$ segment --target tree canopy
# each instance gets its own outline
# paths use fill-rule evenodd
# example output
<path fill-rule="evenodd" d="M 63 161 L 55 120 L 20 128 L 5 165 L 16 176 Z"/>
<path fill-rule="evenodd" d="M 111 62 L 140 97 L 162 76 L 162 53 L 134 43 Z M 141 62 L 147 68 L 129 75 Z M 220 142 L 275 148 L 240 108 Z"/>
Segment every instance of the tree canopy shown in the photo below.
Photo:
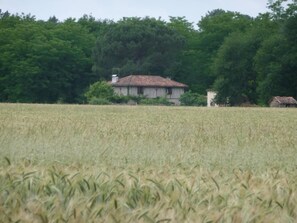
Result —
<path fill-rule="evenodd" d="M 166 75 L 170 74 L 178 61 L 177 54 L 182 49 L 184 42 L 183 37 L 177 32 L 172 29 L 163 21 L 152 18 L 126 18 L 113 25 L 112 25 L 104 35 L 98 36 L 94 50 L 95 63 L 93 69 L 98 76 L 103 79 L 109 79 L 113 68 L 118 68 L 123 75 L 132 74 L 153 74 Z"/>

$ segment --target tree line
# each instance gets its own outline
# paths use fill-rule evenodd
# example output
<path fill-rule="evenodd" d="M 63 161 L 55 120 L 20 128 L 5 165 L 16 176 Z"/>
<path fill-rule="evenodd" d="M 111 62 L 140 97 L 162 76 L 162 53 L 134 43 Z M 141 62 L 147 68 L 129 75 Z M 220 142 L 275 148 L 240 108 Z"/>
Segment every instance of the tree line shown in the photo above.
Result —
<path fill-rule="evenodd" d="M 197 27 L 183 17 L 170 17 L 169 21 L 147 17 L 143 18 L 124 18 L 118 21 L 96 19 L 92 16 L 86 15 L 78 19 L 69 18 L 62 22 L 55 17 L 50 17 L 47 21 L 37 20 L 32 15 L 14 14 L 0 11 L 0 102 L 57 103 L 83 103 L 85 99 L 85 93 L 89 85 L 99 80 L 109 81 L 112 72 L 116 72 L 121 76 L 136 74 L 159 75 L 172 78 L 177 81 L 187 84 L 193 93 L 205 95 L 208 88 L 218 91 L 217 103 L 229 103 L 233 105 L 248 103 L 266 105 L 271 97 L 277 95 L 297 97 L 297 1 L 275 0 L 268 3 L 269 12 L 263 13 L 254 18 L 240 13 L 218 9 L 209 12 L 197 23 Z"/>

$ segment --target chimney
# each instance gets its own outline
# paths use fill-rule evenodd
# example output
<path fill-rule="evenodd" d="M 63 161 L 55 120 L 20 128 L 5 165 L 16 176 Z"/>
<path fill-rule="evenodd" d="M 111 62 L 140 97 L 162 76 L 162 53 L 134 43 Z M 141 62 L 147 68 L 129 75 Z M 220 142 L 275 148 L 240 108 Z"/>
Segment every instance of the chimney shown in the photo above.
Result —
<path fill-rule="evenodd" d="M 118 78 L 117 74 L 113 74 L 112 77 L 112 79 L 111 83 L 117 83 L 119 78 Z"/>

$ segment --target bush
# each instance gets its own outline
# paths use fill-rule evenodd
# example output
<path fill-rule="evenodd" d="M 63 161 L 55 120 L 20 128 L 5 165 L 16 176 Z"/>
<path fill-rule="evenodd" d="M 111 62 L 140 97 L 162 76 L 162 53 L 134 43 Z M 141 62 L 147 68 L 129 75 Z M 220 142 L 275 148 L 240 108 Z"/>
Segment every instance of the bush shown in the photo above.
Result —
<path fill-rule="evenodd" d="M 130 100 L 131 101 L 135 102 L 136 104 L 153 105 L 171 105 L 171 103 L 165 98 L 160 97 L 160 98 L 149 99 L 142 96 L 127 96 L 119 95 L 115 94 L 111 85 L 106 82 L 102 81 L 103 82 L 96 82 L 90 86 L 84 95 L 87 99 L 88 104 L 101 105 L 105 105 L 113 103 L 116 104 L 128 104 Z"/>
<path fill-rule="evenodd" d="M 171 101 L 170 103 L 166 98 L 162 97 L 158 98 L 142 98 L 139 102 L 140 104 L 147 105 L 171 105 Z"/>
<path fill-rule="evenodd" d="M 116 94 L 112 96 L 110 100 L 112 103 L 119 104 L 124 104 L 128 103 L 129 99 L 130 100 L 129 96 L 118 95 Z"/>
<path fill-rule="evenodd" d="M 87 99 L 88 103 L 94 102 L 94 101 L 98 100 L 103 102 L 104 100 L 110 102 L 111 100 L 114 96 L 115 95 L 113 89 L 111 85 L 106 82 L 102 81 L 103 82 L 96 82 L 90 86 L 86 93 L 85 92 L 85 96 Z"/>
<path fill-rule="evenodd" d="M 207 104 L 207 98 L 203 95 L 197 94 L 199 93 L 194 93 L 190 91 L 187 92 L 180 96 L 180 99 L 181 105 L 188 106 L 206 106 Z"/>

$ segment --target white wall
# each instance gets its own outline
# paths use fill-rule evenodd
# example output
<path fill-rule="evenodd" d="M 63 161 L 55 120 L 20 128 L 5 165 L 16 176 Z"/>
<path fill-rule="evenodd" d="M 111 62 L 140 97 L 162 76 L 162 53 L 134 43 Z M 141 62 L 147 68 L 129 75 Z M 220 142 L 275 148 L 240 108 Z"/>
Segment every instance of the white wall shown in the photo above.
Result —
<path fill-rule="evenodd" d="M 180 96 L 184 93 L 184 89 L 182 88 L 172 88 L 172 94 L 170 95 L 167 94 L 166 89 L 167 88 L 155 87 L 143 87 L 143 96 L 150 98 L 165 97 L 169 99 L 169 101 L 170 101 L 176 104 L 180 104 L 179 100 Z M 136 87 L 126 87 L 114 87 L 115 94 L 116 93 L 120 95 L 126 95 L 137 96 L 138 94 L 138 88 Z"/>
<path fill-rule="evenodd" d="M 217 93 L 214 91 L 207 91 L 207 107 L 218 107 L 218 105 L 213 102 L 215 97 L 216 97 Z"/>
<path fill-rule="evenodd" d="M 113 87 L 115 93 L 119 95 L 127 95 L 128 93 L 127 92 L 127 88 L 125 87 Z"/>

